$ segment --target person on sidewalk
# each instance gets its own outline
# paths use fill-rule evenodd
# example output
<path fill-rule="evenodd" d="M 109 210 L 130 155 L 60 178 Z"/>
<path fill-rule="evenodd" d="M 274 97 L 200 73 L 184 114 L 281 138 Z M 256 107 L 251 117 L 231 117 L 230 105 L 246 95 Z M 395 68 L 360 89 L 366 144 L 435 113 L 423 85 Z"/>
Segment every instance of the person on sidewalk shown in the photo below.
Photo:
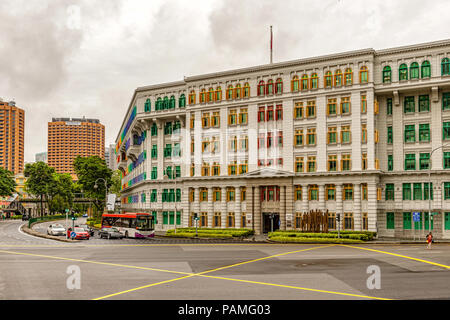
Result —
<path fill-rule="evenodd" d="M 431 249 L 431 245 L 433 237 L 432 238 L 432 233 L 430 232 L 427 236 L 427 249 Z"/>

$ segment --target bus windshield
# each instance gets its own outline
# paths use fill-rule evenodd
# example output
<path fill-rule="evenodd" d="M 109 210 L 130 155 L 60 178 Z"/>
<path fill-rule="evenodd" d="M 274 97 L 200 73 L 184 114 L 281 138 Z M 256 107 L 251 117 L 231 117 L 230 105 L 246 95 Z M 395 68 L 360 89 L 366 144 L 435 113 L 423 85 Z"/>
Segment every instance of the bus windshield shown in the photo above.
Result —
<path fill-rule="evenodd" d="M 143 231 L 148 230 L 152 230 L 154 229 L 153 222 L 153 217 L 145 216 L 138 216 L 136 222 L 136 229 L 143 230 Z"/>

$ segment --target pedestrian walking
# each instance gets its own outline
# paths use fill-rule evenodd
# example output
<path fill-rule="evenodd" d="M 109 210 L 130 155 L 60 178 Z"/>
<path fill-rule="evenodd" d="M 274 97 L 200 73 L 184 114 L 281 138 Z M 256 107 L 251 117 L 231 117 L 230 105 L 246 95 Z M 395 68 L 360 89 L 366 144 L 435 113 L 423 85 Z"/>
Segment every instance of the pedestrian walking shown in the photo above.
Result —
<path fill-rule="evenodd" d="M 433 237 L 431 231 L 427 236 L 427 249 L 431 249 L 431 245 Z"/>

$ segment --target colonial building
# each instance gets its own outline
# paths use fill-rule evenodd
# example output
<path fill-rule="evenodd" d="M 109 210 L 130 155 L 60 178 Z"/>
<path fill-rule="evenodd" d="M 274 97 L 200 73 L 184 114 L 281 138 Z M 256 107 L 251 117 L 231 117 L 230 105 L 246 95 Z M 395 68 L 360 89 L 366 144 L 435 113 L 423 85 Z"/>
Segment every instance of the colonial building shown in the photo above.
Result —
<path fill-rule="evenodd" d="M 234 228 L 253 228 L 257 234 L 272 229 L 296 229 L 301 225 L 301 214 L 313 209 L 329 210 L 329 228 L 345 230 L 377 230 L 380 236 L 411 237 L 428 232 L 430 219 L 434 237 L 450 237 L 450 40 L 382 50 L 367 49 L 189 77 L 181 81 L 136 88 L 116 141 L 116 160 L 122 173 L 122 207 L 124 211 L 136 211 L 154 213 L 157 230 L 194 226 L 194 216 L 200 217 L 199 227 Z M 429 205 L 433 214 L 431 219 L 428 215 Z M 335 221 L 338 213 L 341 218 L 340 222 Z"/>

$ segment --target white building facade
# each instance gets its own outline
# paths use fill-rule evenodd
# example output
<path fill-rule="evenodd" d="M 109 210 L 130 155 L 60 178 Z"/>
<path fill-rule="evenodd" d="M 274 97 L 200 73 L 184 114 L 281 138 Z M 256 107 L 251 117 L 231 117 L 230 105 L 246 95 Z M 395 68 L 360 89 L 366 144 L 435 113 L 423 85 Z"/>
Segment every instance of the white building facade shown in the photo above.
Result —
<path fill-rule="evenodd" d="M 116 141 L 115 157 L 122 174 L 122 207 L 125 212 L 147 212 L 155 215 L 157 231 L 193 225 L 193 217 L 198 216 L 200 227 L 227 228 L 253 228 L 257 234 L 269 231 L 272 223 L 281 230 L 299 229 L 302 214 L 311 210 L 328 211 L 330 229 L 353 230 L 377 231 L 380 237 L 410 238 L 424 234 L 431 227 L 436 238 L 450 238 L 450 40 L 377 51 L 369 49 L 189 77 L 182 81 L 136 88 Z M 337 214 L 341 216 L 340 223 L 335 218 Z M 430 202 L 428 187 L 432 189 Z"/>

